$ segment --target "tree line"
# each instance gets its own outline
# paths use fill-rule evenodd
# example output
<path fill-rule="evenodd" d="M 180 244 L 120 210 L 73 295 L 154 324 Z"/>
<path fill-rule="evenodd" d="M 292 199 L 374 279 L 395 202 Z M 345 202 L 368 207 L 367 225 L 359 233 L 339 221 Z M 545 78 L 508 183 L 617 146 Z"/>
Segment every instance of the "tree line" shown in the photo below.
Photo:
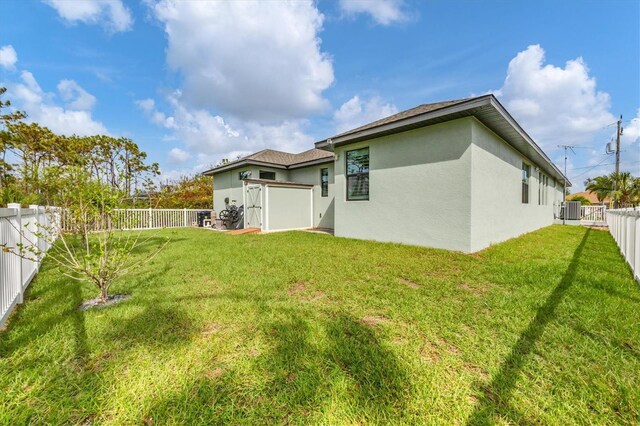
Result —
<path fill-rule="evenodd" d="M 160 172 L 158 164 L 149 162 L 146 154 L 131 139 L 106 135 L 82 136 L 69 136 L 59 135 L 36 123 L 25 122 L 26 116 L 23 112 L 10 110 L 11 102 L 0 98 L 0 206 L 11 202 L 55 206 L 44 210 L 49 221 L 30 222 L 31 232 L 16 228 L 21 233 L 20 244 L 3 240 L 7 235 L 0 235 L 0 250 L 34 262 L 46 255 L 49 262 L 58 267 L 61 273 L 72 279 L 93 285 L 99 290 L 98 297 L 90 303 L 103 304 L 115 299 L 108 293 L 111 284 L 154 256 L 168 243 L 168 239 L 138 232 L 123 232 L 118 224 L 126 223 L 126 228 L 136 229 L 141 218 L 129 218 L 124 209 L 132 207 L 210 208 L 212 204 L 212 191 L 211 178 L 200 176 L 181 178 L 174 182 L 156 183 Z M 34 237 L 49 241 L 50 249 L 45 253 Z M 142 243 L 152 250 L 143 256 L 134 254 Z M 7 89 L 0 87 L 0 97 Z"/>
<path fill-rule="evenodd" d="M 10 101 L 0 99 L 0 205 L 16 202 L 23 204 L 58 205 L 61 187 L 68 184 L 70 170 L 82 171 L 88 180 L 106 186 L 120 194 L 125 207 L 185 208 L 212 208 L 212 181 L 210 177 L 196 176 L 186 176 L 174 181 L 158 182 L 160 173 L 159 164 L 148 162 L 147 153 L 129 138 L 104 135 L 84 136 L 70 136 L 58 135 L 40 124 L 25 122 L 26 114 L 20 111 L 9 111 Z M 6 88 L 0 86 L 0 96 L 6 93 Z"/>

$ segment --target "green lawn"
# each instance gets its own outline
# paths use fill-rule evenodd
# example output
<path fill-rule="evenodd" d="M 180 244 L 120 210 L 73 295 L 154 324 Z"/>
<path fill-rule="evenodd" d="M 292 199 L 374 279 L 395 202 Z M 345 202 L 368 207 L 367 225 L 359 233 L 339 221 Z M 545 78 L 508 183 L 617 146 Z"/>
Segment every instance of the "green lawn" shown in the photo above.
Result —
<path fill-rule="evenodd" d="M 77 308 L 81 301 L 95 296 L 93 288 L 80 286 L 45 265 L 0 338 L 0 424 L 229 424 L 634 424 L 640 423 L 640 291 L 608 232 L 575 227 L 552 226 L 472 255 L 430 249 L 336 238 L 325 235 L 297 232 L 262 235 L 231 236 L 199 229 L 168 230 L 157 233 L 172 239 L 164 251 L 127 279 L 114 284 L 111 292 L 132 294 L 130 299 L 118 305 L 82 313 Z M 154 245 L 139 248 L 138 256 L 148 256 Z"/>

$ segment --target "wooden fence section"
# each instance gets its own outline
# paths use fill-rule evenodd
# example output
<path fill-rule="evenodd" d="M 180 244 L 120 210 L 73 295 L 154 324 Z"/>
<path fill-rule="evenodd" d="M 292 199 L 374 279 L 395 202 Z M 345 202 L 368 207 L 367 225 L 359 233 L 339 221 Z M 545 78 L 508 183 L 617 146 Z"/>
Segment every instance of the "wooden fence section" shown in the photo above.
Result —
<path fill-rule="evenodd" d="M 2 326 L 15 306 L 23 301 L 24 292 L 39 270 L 42 260 L 42 255 L 35 254 L 48 251 L 54 233 L 59 228 L 60 218 L 60 210 L 56 208 L 31 205 L 28 209 L 23 209 L 17 204 L 9 204 L 8 208 L 0 208 L 0 280 L 0 328 Z M 35 252 L 22 257 L 17 254 L 21 246 L 28 250 L 29 246 L 33 248 Z"/>
<path fill-rule="evenodd" d="M 611 209 L 606 211 L 606 220 L 611 234 L 618 245 L 622 254 L 631 267 L 634 276 L 636 280 L 640 281 L 640 210 L 630 208 L 625 209 Z"/>

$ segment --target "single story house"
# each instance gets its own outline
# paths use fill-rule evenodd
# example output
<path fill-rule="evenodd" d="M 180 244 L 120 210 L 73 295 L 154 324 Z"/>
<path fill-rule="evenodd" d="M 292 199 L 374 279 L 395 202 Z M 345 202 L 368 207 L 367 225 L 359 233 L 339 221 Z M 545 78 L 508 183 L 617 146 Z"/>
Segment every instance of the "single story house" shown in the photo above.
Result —
<path fill-rule="evenodd" d="M 219 212 L 229 203 L 245 206 L 244 226 L 260 228 L 264 231 L 320 227 L 333 229 L 336 236 L 427 246 L 473 253 L 488 246 L 554 223 L 554 206 L 562 201 L 566 178 L 541 149 L 513 118 L 492 94 L 478 97 L 421 105 L 318 142 L 314 149 L 296 154 L 265 150 L 214 168 L 204 173 L 214 177 L 214 210 Z"/>

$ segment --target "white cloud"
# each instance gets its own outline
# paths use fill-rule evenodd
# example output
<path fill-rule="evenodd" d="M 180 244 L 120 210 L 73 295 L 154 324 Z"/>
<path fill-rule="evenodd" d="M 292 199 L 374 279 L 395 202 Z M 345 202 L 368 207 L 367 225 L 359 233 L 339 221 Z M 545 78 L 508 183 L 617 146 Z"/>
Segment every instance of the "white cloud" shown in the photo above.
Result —
<path fill-rule="evenodd" d="M 85 90 L 73 80 L 61 80 L 57 86 L 58 91 L 62 99 L 67 102 L 66 107 L 67 109 L 76 110 L 88 110 L 92 109 L 96 102 L 96 98 Z"/>
<path fill-rule="evenodd" d="M 621 143 L 624 145 L 630 145 L 634 143 L 640 142 L 640 107 L 637 111 L 636 115 L 627 125 L 623 124 L 623 134 L 621 138 Z"/>
<path fill-rule="evenodd" d="M 110 32 L 115 33 L 130 30 L 133 24 L 133 19 L 130 10 L 125 6 L 121 0 L 44 0 L 44 2 L 54 8 L 58 13 L 61 18 L 70 23 L 82 22 L 88 24 L 98 24 L 103 26 Z"/>
<path fill-rule="evenodd" d="M 134 103 L 142 110 L 143 110 L 153 124 L 170 129 L 176 128 L 175 127 L 174 121 L 173 117 L 168 117 L 163 113 L 157 110 L 153 99 L 147 98 L 149 99 L 139 100 Z"/>
<path fill-rule="evenodd" d="M 169 151 L 168 157 L 169 155 L 169 160 L 173 163 L 184 163 L 188 161 L 191 157 L 191 155 L 187 152 L 179 148 L 174 148 Z"/>
<path fill-rule="evenodd" d="M 596 79 L 590 76 L 588 67 L 582 58 L 567 61 L 564 68 L 544 63 L 545 50 L 538 45 L 533 45 L 518 54 L 510 61 L 505 81 L 502 87 L 494 93 L 525 129 L 544 150 L 555 149 L 557 144 L 570 144 L 577 145 L 590 143 L 597 132 L 616 119 L 610 112 L 610 97 L 607 93 L 596 90 Z"/>
<path fill-rule="evenodd" d="M 275 124 L 262 124 L 257 122 L 239 121 L 231 123 L 221 116 L 213 114 L 204 109 L 190 108 L 183 103 L 180 91 L 177 91 L 167 98 L 172 111 L 169 115 L 159 111 L 152 99 L 141 100 L 136 102 L 139 108 L 143 110 L 151 122 L 169 131 L 169 140 L 183 142 L 186 153 L 195 154 L 199 163 L 207 166 L 215 163 L 222 158 L 232 158 L 262 149 L 267 148 L 277 149 L 292 152 L 297 152 L 308 149 L 312 146 L 313 139 L 304 132 L 305 120 L 290 120 Z"/>
<path fill-rule="evenodd" d="M 15 65 L 17 62 L 17 54 L 15 50 L 12 45 L 7 45 L 0 47 L 0 66 L 7 69 L 14 69 Z"/>
<path fill-rule="evenodd" d="M 69 135 L 75 134 L 80 136 L 102 134 L 109 134 L 103 124 L 93 119 L 91 111 L 84 109 L 73 109 L 55 104 L 55 95 L 51 93 L 45 93 L 39 85 L 32 73 L 24 70 L 21 74 L 22 83 L 7 83 L 12 99 L 19 108 L 28 114 L 28 120 L 36 122 L 58 134 Z M 88 93 L 72 80 L 62 80 L 58 86 L 62 97 L 69 101 L 69 105 L 87 107 L 91 107 L 95 101 L 94 97 Z"/>
<path fill-rule="evenodd" d="M 359 14 L 367 14 L 371 16 L 374 21 L 382 25 L 387 25 L 404 22 L 408 20 L 408 14 L 403 8 L 404 4 L 404 0 L 340 0 L 339 6 L 342 12 L 348 16 L 353 16 Z"/>
<path fill-rule="evenodd" d="M 337 133 L 351 130 L 360 126 L 397 113 L 398 111 L 397 107 L 390 103 L 385 103 L 380 97 L 375 96 L 364 102 L 356 95 L 348 101 L 343 104 L 334 114 L 334 121 Z"/>
<path fill-rule="evenodd" d="M 181 72 L 184 78 L 183 100 L 191 108 L 214 108 L 222 113 L 249 120 L 272 121 L 294 119 L 324 110 L 329 105 L 321 93 L 332 84 L 334 78 L 331 60 L 321 49 L 318 35 L 322 28 L 323 16 L 312 1 L 278 2 L 251 1 L 213 2 L 162 0 L 151 4 L 152 12 L 164 25 L 168 40 L 167 61 L 171 67 Z"/>

